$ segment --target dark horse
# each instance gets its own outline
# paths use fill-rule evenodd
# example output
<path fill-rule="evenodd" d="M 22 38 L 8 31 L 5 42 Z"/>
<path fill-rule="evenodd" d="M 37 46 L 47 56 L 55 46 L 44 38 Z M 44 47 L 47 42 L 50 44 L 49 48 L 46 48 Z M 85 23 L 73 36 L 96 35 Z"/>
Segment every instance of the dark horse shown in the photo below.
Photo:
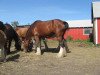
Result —
<path fill-rule="evenodd" d="M 67 30 L 69 26 L 67 22 L 57 19 L 53 19 L 55 20 L 43 21 L 39 21 L 41 20 L 36 21 L 31 25 L 26 34 L 24 41 L 24 46 L 25 50 L 28 50 L 28 46 L 31 39 L 32 38 L 34 38 L 36 46 L 36 50 L 37 50 L 36 54 L 39 55 L 41 55 L 41 51 L 40 44 L 41 39 L 50 37 L 54 37 L 55 36 L 59 42 L 60 52 L 59 50 L 58 57 L 62 57 L 66 56 L 66 53 L 70 51 L 69 50 L 67 46 L 67 42 L 66 44 L 65 40 L 63 36 L 66 30 L 66 28 Z"/>
<path fill-rule="evenodd" d="M 20 40 L 18 35 L 11 25 L 9 24 L 5 24 L 6 29 L 5 32 L 5 33 L 7 37 L 6 45 L 5 46 L 6 51 L 7 49 L 7 54 L 11 53 L 10 52 L 10 49 L 12 40 L 16 41 L 15 42 L 15 47 L 18 51 L 19 50 L 21 49 Z"/>
<path fill-rule="evenodd" d="M 0 61 L 6 61 L 6 51 L 4 47 L 6 42 L 6 37 L 5 33 L 1 30 L 0 31 L 0 47 L 1 57 Z"/>
<path fill-rule="evenodd" d="M 5 28 L 6 27 L 2 24 L 4 23 L 0 21 L 0 51 L 1 57 L 0 61 L 6 61 L 6 51 L 4 47 L 6 42 L 6 36 L 4 32 Z"/>

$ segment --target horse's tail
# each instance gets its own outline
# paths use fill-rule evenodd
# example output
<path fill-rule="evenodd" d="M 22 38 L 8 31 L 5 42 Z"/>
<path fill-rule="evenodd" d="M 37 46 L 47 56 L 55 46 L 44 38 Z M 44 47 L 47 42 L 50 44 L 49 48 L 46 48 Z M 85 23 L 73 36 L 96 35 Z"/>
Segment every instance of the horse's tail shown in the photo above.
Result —
<path fill-rule="evenodd" d="M 68 29 L 69 31 L 69 24 L 65 21 L 63 21 L 64 26 L 63 33 L 63 39 L 66 40 L 64 37 L 65 34 Z"/>
<path fill-rule="evenodd" d="M 17 33 L 10 24 L 5 24 L 7 30 L 7 26 L 8 28 L 8 32 L 7 33 L 11 34 L 9 35 L 13 37 L 12 38 L 15 42 L 15 47 L 17 50 L 21 50 L 21 42 L 19 37 Z"/>
<path fill-rule="evenodd" d="M 69 24 L 65 21 L 63 21 L 63 23 L 65 27 L 65 29 L 69 29 Z"/>
<path fill-rule="evenodd" d="M 14 37 L 13 38 L 15 42 L 15 47 L 17 50 L 21 50 L 21 41 L 16 31 L 13 29 L 13 35 Z"/>

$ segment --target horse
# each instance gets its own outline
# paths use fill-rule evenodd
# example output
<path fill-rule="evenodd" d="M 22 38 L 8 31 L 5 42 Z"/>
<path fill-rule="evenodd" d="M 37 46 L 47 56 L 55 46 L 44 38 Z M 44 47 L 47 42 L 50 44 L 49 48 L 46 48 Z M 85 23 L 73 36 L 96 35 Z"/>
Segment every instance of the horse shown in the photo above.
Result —
<path fill-rule="evenodd" d="M 0 31 L 0 45 L 1 57 L 0 61 L 6 61 L 6 51 L 4 47 L 6 42 L 6 38 L 7 39 L 5 34 L 1 29 Z"/>
<path fill-rule="evenodd" d="M 24 40 L 26 33 L 30 26 L 26 26 L 28 27 L 16 27 L 15 30 L 22 41 Z"/>
<path fill-rule="evenodd" d="M 7 24 L 4 24 L 6 28 L 5 33 L 7 37 L 7 40 L 5 46 L 6 51 L 7 49 L 7 54 L 11 53 L 10 52 L 10 49 L 12 40 L 16 41 L 15 42 L 15 47 L 17 50 L 21 50 L 21 47 L 20 40 L 17 33 L 16 32 L 11 25 L 6 23 Z"/>
<path fill-rule="evenodd" d="M 21 40 L 22 48 L 23 50 L 23 42 L 25 38 L 27 32 L 30 26 L 23 26 L 25 27 L 21 26 L 23 27 L 16 27 L 15 30 L 19 36 L 20 40 Z M 29 52 L 31 50 L 30 46 L 31 47 L 35 47 L 33 46 L 34 40 L 35 39 L 32 39 L 31 43 L 30 41 L 30 45 L 29 49 L 30 48 Z M 45 39 L 42 39 L 46 49 L 48 49 L 48 47 Z"/>
<path fill-rule="evenodd" d="M 6 38 L 7 40 L 5 33 L 4 34 L 5 28 L 5 27 L 3 23 L 3 22 L 0 21 L 0 49 L 1 57 L 0 61 L 4 61 L 5 63 L 6 59 L 6 51 L 4 47 L 6 42 Z"/>
<path fill-rule="evenodd" d="M 0 30 L 4 31 L 5 33 L 6 28 L 2 21 L 0 21 Z"/>
<path fill-rule="evenodd" d="M 65 57 L 68 51 L 69 52 L 70 52 L 67 45 L 67 41 L 66 43 L 64 37 L 63 37 L 65 32 L 69 27 L 68 23 L 59 19 L 53 19 L 55 20 L 42 21 L 38 20 L 31 24 L 31 25 L 26 34 L 24 41 L 24 48 L 27 52 L 29 44 L 29 43 L 32 37 L 33 39 L 34 37 L 37 52 L 36 53 L 37 55 L 41 55 L 41 51 L 40 44 L 42 38 L 56 37 L 59 42 L 59 46 L 60 48 L 59 52 L 57 56 L 60 57 Z"/>
<path fill-rule="evenodd" d="M 21 45 L 22 46 L 21 50 L 23 50 L 23 43 L 22 43 L 25 37 L 26 33 L 30 26 L 26 26 L 28 27 L 16 27 L 15 30 L 18 35 L 20 39 Z"/>

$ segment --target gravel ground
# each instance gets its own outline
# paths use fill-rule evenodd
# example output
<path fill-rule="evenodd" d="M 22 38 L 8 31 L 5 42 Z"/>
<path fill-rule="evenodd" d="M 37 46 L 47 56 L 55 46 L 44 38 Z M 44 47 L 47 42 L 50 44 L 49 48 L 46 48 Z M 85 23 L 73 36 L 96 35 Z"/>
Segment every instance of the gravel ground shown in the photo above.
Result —
<path fill-rule="evenodd" d="M 55 46 L 56 48 L 57 46 L 57 42 L 55 41 L 49 41 L 49 43 L 48 44 L 51 49 L 49 50 L 51 51 L 44 51 L 43 55 L 38 56 L 33 52 L 27 53 L 23 52 L 19 52 L 13 51 L 14 49 L 13 45 L 11 49 L 12 50 L 12 54 L 7 56 L 8 60 L 6 63 L 4 63 L 0 62 L 0 75 L 100 75 L 100 47 L 96 47 L 92 45 L 85 44 L 73 42 L 68 42 L 68 46 L 71 52 L 72 53 L 67 53 L 67 57 L 61 58 L 57 58 L 56 55 L 57 57 L 57 52 L 53 51 Z"/>

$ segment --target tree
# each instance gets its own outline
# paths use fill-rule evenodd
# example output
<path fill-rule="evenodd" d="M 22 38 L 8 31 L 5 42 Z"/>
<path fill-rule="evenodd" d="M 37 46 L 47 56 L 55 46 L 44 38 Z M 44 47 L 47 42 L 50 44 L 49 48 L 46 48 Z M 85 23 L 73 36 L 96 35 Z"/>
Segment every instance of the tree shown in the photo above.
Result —
<path fill-rule="evenodd" d="M 19 23 L 18 21 L 14 21 L 12 22 L 11 23 L 12 27 L 15 28 L 16 28 L 17 25 L 18 27 Z"/>

